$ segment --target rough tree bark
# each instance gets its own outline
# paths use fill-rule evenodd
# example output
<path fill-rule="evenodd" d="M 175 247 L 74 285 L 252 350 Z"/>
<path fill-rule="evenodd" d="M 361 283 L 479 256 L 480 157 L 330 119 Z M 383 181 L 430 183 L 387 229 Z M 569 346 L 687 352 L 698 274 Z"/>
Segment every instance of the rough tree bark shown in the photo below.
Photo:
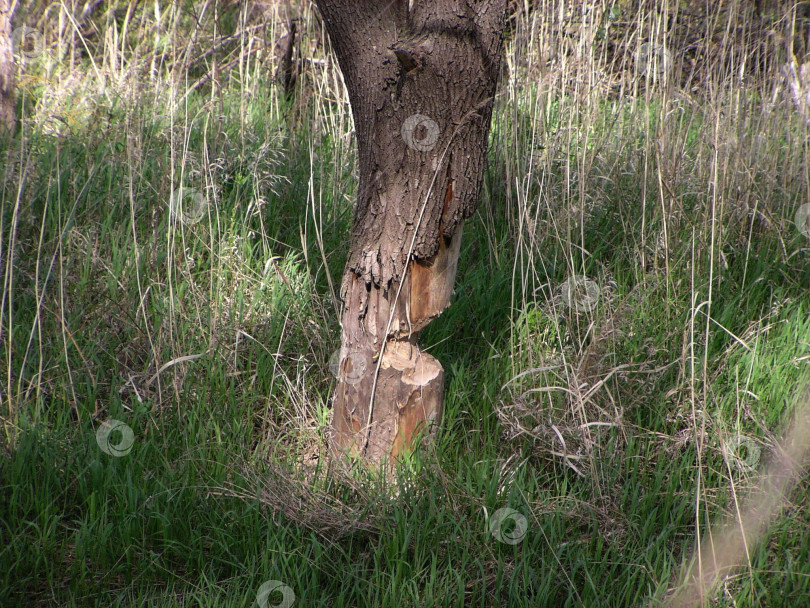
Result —
<path fill-rule="evenodd" d="M 0 128 L 13 129 L 16 119 L 16 109 L 14 91 L 14 78 L 15 68 L 13 59 L 12 24 L 12 0 L 0 0 Z"/>
<path fill-rule="evenodd" d="M 288 32 L 280 39 L 276 45 L 275 50 L 278 67 L 277 66 L 275 77 L 277 81 L 283 88 L 285 96 L 289 98 L 292 94 L 297 76 L 297 72 L 294 57 L 298 20 L 294 18 L 287 20 L 287 24 Z"/>
<path fill-rule="evenodd" d="M 441 417 L 444 373 L 440 363 L 416 344 L 419 333 L 448 306 L 456 273 L 463 220 L 473 215 L 482 181 L 492 109 L 501 63 L 507 0 L 316 0 L 348 90 L 355 125 L 359 165 L 359 185 L 348 260 L 341 287 L 343 304 L 341 349 L 331 442 L 334 453 L 352 453 L 375 465 L 403 453 L 423 429 Z"/>

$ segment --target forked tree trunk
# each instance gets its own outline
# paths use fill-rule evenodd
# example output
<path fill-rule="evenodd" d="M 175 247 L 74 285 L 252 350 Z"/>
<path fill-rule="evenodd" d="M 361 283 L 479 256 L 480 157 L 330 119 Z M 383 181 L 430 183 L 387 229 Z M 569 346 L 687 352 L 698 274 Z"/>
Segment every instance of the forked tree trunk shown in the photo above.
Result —
<path fill-rule="evenodd" d="M 16 120 L 16 110 L 14 90 L 14 78 L 15 68 L 13 58 L 12 23 L 12 0 L 0 0 L 0 128 L 13 128 Z"/>
<path fill-rule="evenodd" d="M 359 187 L 348 260 L 340 290 L 343 302 L 341 351 L 331 440 L 334 452 L 354 454 L 373 464 L 401 454 L 428 423 L 441 417 L 444 373 L 440 363 L 416 344 L 420 331 L 448 306 L 456 272 L 463 221 L 474 212 L 482 181 L 493 102 L 500 70 L 507 0 L 332 0 L 317 0 L 349 93 L 357 138 L 359 165 Z"/>

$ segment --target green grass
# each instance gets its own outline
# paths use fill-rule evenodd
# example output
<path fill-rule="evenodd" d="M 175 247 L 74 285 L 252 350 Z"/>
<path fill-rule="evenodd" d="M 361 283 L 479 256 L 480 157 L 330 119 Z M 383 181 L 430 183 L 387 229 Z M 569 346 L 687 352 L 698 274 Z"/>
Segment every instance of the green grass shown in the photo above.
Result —
<path fill-rule="evenodd" d="M 0 143 L 3 269 L 0 500 L 0 606 L 249 606 L 269 579 L 290 586 L 297 606 L 658 606 L 712 522 L 734 511 L 734 501 L 758 482 L 754 474 L 726 462 L 723 446 L 740 435 L 756 441 L 766 462 L 788 422 L 810 361 L 810 244 L 791 222 L 797 208 L 808 199 L 806 128 L 786 102 L 762 119 L 759 90 L 712 98 L 724 111 L 651 89 L 633 100 L 589 97 L 584 101 L 534 86 L 505 90 L 496 107 L 485 185 L 478 213 L 465 224 L 454 302 L 422 335 L 421 343 L 446 367 L 444 417 L 433 448 L 413 455 L 392 487 L 358 473 L 348 475 L 326 468 L 324 444 L 334 383 L 327 364 L 340 339 L 333 293 L 340 286 L 356 185 L 352 129 L 341 87 L 314 64 L 300 77 L 297 98 L 284 100 L 259 62 L 215 88 L 161 80 L 156 92 L 127 97 L 128 85 L 110 83 L 102 95 L 92 69 L 81 75 L 82 105 L 64 93 L 64 121 L 54 119 L 45 95 L 69 69 L 58 61 L 52 73 L 36 62 L 27 68 L 38 79 L 21 82 L 22 130 Z M 800 480 L 767 536 L 707 606 L 803 606 L 810 595 L 810 516 L 807 478 Z M 600 290 L 595 308 L 579 314 L 564 304 L 560 286 L 572 275 L 586 275 Z M 101 450 L 95 433 L 109 418 L 125 422 L 133 431 L 131 451 L 117 458 Z M 487 520 L 505 506 L 525 517 L 525 535 L 514 545 L 495 539 Z M 204 196 L 199 221 L 186 223 L 171 211 L 172 192 L 182 184 Z M 528 81 L 540 59 L 534 55 L 519 77 Z M 231 13 L 220 27 L 237 27 Z"/>

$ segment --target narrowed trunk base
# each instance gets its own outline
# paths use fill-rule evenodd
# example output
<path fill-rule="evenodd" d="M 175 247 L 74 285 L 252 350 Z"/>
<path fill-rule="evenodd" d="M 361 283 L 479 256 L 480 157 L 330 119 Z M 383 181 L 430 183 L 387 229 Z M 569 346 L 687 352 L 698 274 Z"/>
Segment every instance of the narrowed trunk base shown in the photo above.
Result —
<path fill-rule="evenodd" d="M 460 227 L 453 239 L 442 239 L 437 254 L 429 261 L 412 261 L 398 296 L 393 286 L 386 290 L 367 285 L 361 277 L 349 272 L 346 280 L 346 308 L 343 315 L 343 333 L 331 439 L 333 453 L 354 456 L 374 464 L 393 461 L 414 447 L 420 436 L 431 439 L 431 429 L 441 421 L 444 380 L 444 372 L 439 360 L 417 347 L 418 334 L 448 306 L 457 268 L 461 237 Z"/>
<path fill-rule="evenodd" d="M 414 447 L 415 441 L 426 432 L 431 433 L 434 424 L 441 420 L 444 379 L 444 372 L 439 361 L 409 342 L 394 340 L 388 343 L 377 373 L 377 364 L 356 383 L 342 381 L 335 398 L 332 445 L 335 452 L 364 457 L 365 461 L 380 464 L 386 460 L 393 461 Z M 356 355 L 343 360 L 355 364 L 360 356 Z M 368 412 L 368 404 L 372 404 L 370 422 Z M 373 403 L 371 399 L 371 390 L 375 391 Z M 374 388 L 374 376 L 378 379 Z"/>

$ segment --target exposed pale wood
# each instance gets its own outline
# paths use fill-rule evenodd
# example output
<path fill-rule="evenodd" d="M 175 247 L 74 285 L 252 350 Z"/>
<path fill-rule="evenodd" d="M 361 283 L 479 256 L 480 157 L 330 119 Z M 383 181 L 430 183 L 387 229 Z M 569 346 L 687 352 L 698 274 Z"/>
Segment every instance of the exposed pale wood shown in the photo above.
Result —
<path fill-rule="evenodd" d="M 361 454 L 361 447 L 365 439 L 369 386 L 365 381 L 371 374 L 356 384 L 343 383 L 337 397 L 333 431 L 336 435 L 335 444 L 341 450 L 357 456 L 363 456 L 375 462 L 397 457 L 406 449 L 411 448 L 414 440 L 423 431 L 428 431 L 431 424 L 441 419 L 444 382 L 444 373 L 439 361 L 409 342 L 393 341 L 388 344 L 382 359 L 376 389 L 379 396 L 375 401 L 367 450 L 365 454 Z"/>
<path fill-rule="evenodd" d="M 444 380 L 444 372 L 438 360 L 418 348 L 417 341 L 419 332 L 449 305 L 458 264 L 461 236 L 460 228 L 454 239 L 442 239 L 437 255 L 429 262 L 411 261 L 398 301 L 391 310 L 396 290 L 367 289 L 359 277 L 353 276 L 343 320 L 343 341 L 339 371 L 339 381 L 334 403 L 333 446 L 337 451 L 363 457 L 373 462 L 396 457 L 413 446 L 414 439 L 423 431 L 430 431 L 430 425 L 441 421 Z M 383 351 L 375 386 L 374 380 L 380 351 Z M 383 340 L 389 316 L 392 320 L 387 339 Z M 360 306 L 365 306 L 365 315 L 361 318 L 356 312 Z M 370 439 L 364 451 L 366 435 Z"/>
<path fill-rule="evenodd" d="M 452 294 L 458 263 L 462 232 L 460 224 L 455 235 L 448 245 L 447 239 L 442 236 L 438 253 L 432 260 L 425 262 L 415 260 L 410 267 L 409 313 L 412 331 L 421 331 L 429 322 L 440 314 L 449 305 L 449 301 Z"/>

